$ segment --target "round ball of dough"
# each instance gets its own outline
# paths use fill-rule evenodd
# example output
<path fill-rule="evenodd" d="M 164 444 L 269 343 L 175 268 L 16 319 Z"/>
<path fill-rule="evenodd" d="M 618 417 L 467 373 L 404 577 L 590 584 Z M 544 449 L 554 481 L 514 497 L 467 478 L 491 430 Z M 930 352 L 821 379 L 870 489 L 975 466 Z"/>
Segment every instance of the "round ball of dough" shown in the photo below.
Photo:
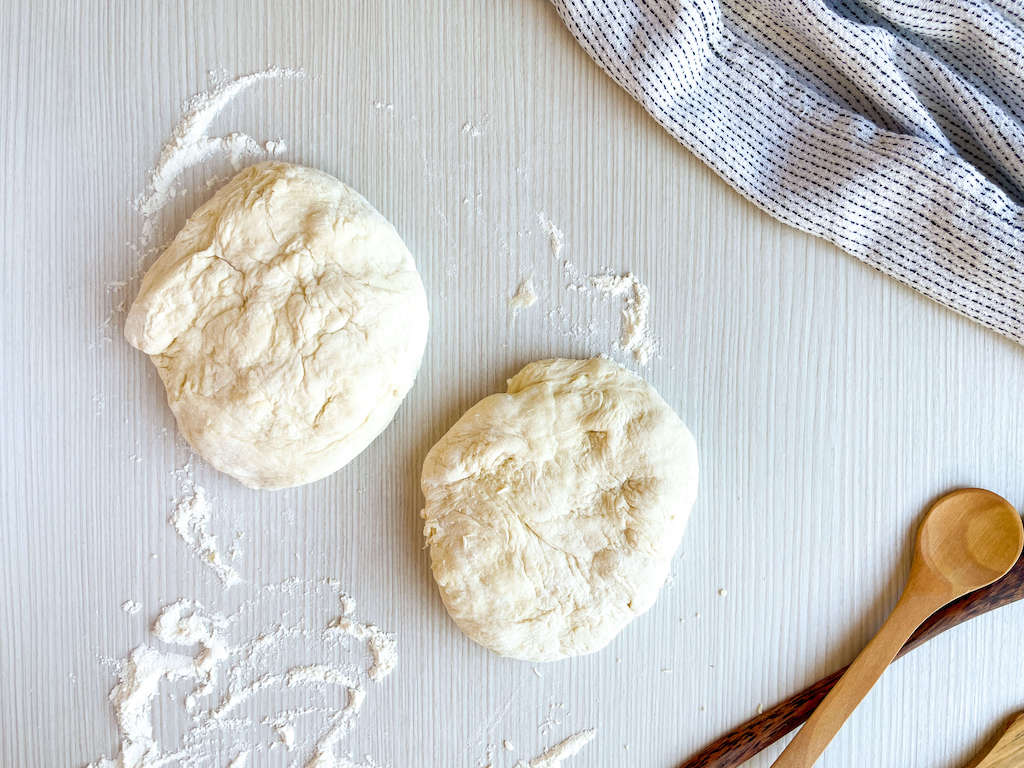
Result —
<path fill-rule="evenodd" d="M 424 533 L 429 545 L 433 574 L 450 615 L 467 636 L 498 654 L 537 662 L 593 652 L 607 645 L 625 625 L 652 605 L 668 573 L 696 495 L 698 467 L 695 440 L 676 414 L 647 383 L 606 358 L 584 360 L 553 359 L 530 363 L 508 382 L 508 393 L 489 396 L 467 411 L 427 454 L 422 474 Z"/>
<path fill-rule="evenodd" d="M 193 214 L 146 275 L 124 326 L 128 342 L 151 356 L 166 387 L 169 405 L 185 438 L 211 465 L 253 488 L 280 488 L 312 482 L 334 472 L 355 457 L 385 428 L 414 381 L 425 345 L 429 317 L 424 290 L 410 253 L 392 226 L 361 196 L 334 177 L 320 171 L 279 162 L 257 164 L 239 173 Z"/>

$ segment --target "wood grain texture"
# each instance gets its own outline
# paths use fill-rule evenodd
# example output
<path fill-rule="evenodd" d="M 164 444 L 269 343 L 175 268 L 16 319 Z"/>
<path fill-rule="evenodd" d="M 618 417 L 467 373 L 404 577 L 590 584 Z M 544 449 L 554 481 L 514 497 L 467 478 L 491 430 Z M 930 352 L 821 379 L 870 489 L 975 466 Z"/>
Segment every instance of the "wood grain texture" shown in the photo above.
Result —
<path fill-rule="evenodd" d="M 679 764 L 678 768 L 733 768 L 746 762 L 803 724 L 848 668 L 843 667 L 736 727 Z M 1021 557 L 1010 572 L 993 584 L 964 596 L 930 616 L 917 630 L 899 652 L 897 659 L 953 627 L 996 609 L 1024 600 L 1024 557 Z"/>
<path fill-rule="evenodd" d="M 996 736 L 993 743 L 987 746 L 966 768 L 1021 768 L 1024 764 L 1024 714 L 1018 714 L 1010 723 L 1008 727 Z"/>
<path fill-rule="evenodd" d="M 114 678 L 102 658 L 119 658 L 144 640 L 159 605 L 186 595 L 227 611 L 257 586 L 294 575 L 338 578 L 359 602 L 361 614 L 398 634 L 400 667 L 369 699 L 350 748 L 396 766 L 480 766 L 488 746 L 508 737 L 517 751 L 494 756 L 505 767 L 580 728 L 597 727 L 597 737 L 569 766 L 669 766 L 767 703 L 805 686 L 854 655 L 894 602 L 909 564 L 905 535 L 928 500 L 951 486 L 985 486 L 1024 506 L 1024 350 L 896 284 L 828 245 L 767 219 L 669 138 L 584 55 L 544 0 L 371 0 L 133 3 L 0 0 L 0 247 L 0 421 L 5 439 L 0 442 L 0 766 L 77 766 L 114 748 L 115 731 L 106 697 Z M 150 362 L 101 326 L 121 297 L 107 285 L 131 275 L 140 221 L 130 205 L 189 96 L 207 87 L 210 69 L 237 74 L 276 64 L 305 68 L 305 81 L 261 85 L 232 104 L 216 126 L 288 142 L 287 159 L 325 169 L 359 189 L 396 225 L 418 260 L 431 304 L 432 331 L 419 381 L 390 428 L 350 466 L 317 484 L 281 493 L 253 493 L 199 464 L 196 475 L 223 511 L 219 533 L 243 532 L 242 587 L 226 596 L 166 524 L 182 452 Z M 599 654 L 537 668 L 492 656 L 460 635 L 446 616 L 430 578 L 420 530 L 418 468 L 427 449 L 469 404 L 497 389 L 525 362 L 542 356 L 613 354 L 619 309 L 571 292 L 536 223 L 542 210 L 566 233 L 565 257 L 585 272 L 631 269 L 652 289 L 652 326 L 663 352 L 643 373 L 694 430 L 701 454 L 701 492 L 672 577 L 654 608 Z M 829 748 L 829 766 L 962 766 L 998 719 L 1024 702 L 1024 678 L 1004 674 L 1018 659 L 1024 609 L 1018 604 L 976 621 L 895 665 Z M 184 178 L 186 190 L 161 221 L 168 235 L 211 193 L 205 182 L 228 168 L 215 161 Z M 505 301 L 519 279 L 532 271 L 542 300 L 512 323 Z M 145 607 L 133 617 L 118 609 L 130 597 Z M 462 133 L 467 120 L 484 126 L 479 137 Z M 569 332 L 594 321 L 593 335 Z"/>
<path fill-rule="evenodd" d="M 899 600 L 881 627 L 849 666 L 773 764 L 772 768 L 812 768 L 848 719 L 927 618 L 952 602 L 991 584 L 1008 573 L 1014 566 L 1024 547 L 1024 527 L 1015 509 L 1001 497 L 986 489 L 955 489 L 932 505 L 918 529 L 909 577 Z"/>

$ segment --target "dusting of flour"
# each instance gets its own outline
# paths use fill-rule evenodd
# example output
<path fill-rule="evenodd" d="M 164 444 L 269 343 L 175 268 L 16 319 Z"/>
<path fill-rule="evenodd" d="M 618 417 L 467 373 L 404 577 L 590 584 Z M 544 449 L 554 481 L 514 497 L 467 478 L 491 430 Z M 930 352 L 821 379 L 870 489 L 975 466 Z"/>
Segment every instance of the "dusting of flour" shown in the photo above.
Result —
<path fill-rule="evenodd" d="M 135 203 L 150 228 L 143 233 L 153 236 L 153 217 L 176 195 L 174 184 L 184 171 L 215 156 L 226 156 L 237 171 L 244 160 L 270 158 L 284 151 L 287 145 L 281 140 L 271 140 L 261 143 L 245 133 L 235 132 L 212 137 L 208 132 L 215 117 L 238 95 L 258 82 L 276 78 L 294 78 L 303 76 L 302 70 L 280 67 L 271 67 L 264 70 L 241 76 L 215 85 L 211 90 L 195 94 L 186 102 L 184 114 L 173 130 L 170 140 L 163 147 L 156 165 L 149 173 L 146 190 Z"/>
<path fill-rule="evenodd" d="M 237 172 L 245 162 L 275 158 L 288 148 L 282 139 L 259 141 L 245 133 L 234 131 L 219 135 L 210 135 L 210 128 L 214 120 L 232 100 L 255 84 L 274 79 L 304 77 L 302 70 L 283 67 L 272 67 L 231 79 L 215 80 L 209 90 L 194 94 L 186 101 L 183 114 L 160 152 L 157 162 L 148 173 L 144 190 L 133 200 L 134 208 L 143 216 L 139 237 L 127 246 L 135 253 L 136 261 L 130 278 L 108 282 L 107 287 L 113 305 L 99 328 L 101 342 L 110 342 L 114 318 L 125 311 L 130 289 L 141 277 L 145 261 L 158 251 L 162 237 L 159 229 L 160 215 L 164 208 L 179 195 L 188 191 L 175 185 L 184 172 L 214 157 L 226 157 Z M 218 180 L 213 179 L 207 182 L 208 188 Z"/>
<path fill-rule="evenodd" d="M 265 587 L 228 616 L 208 610 L 194 600 L 181 599 L 163 607 L 152 627 L 153 642 L 140 645 L 117 665 L 117 680 L 109 695 L 120 737 L 115 757 L 101 757 L 88 768 L 158 768 L 162 766 L 212 764 L 224 750 L 234 755 L 229 766 L 245 766 L 253 755 L 278 747 L 302 752 L 304 768 L 341 768 L 360 765 L 339 750 L 359 715 L 370 683 L 378 683 L 393 670 L 398 658 L 394 637 L 376 626 L 354 618 L 355 602 L 331 580 L 315 582 L 292 579 Z M 305 615 L 295 618 L 291 606 L 327 595 L 341 606 L 340 616 L 312 624 Z M 181 707 L 188 725 L 183 735 L 166 743 L 160 741 L 158 724 L 173 706 Z M 254 718 L 253 710 L 267 704 L 267 690 L 284 702 L 284 692 L 295 691 L 297 706 Z M 234 734 L 255 732 L 261 735 L 259 743 L 223 743 Z M 252 623 L 262 612 L 274 616 L 275 623 L 252 630 Z M 182 699 L 165 689 L 183 683 L 188 691 Z M 303 662 L 282 660 L 298 650 L 306 653 Z M 358 639 L 365 652 L 353 651 L 344 638 Z M 369 656 L 373 660 L 368 668 L 362 660 Z"/>
<path fill-rule="evenodd" d="M 239 541 L 234 542 L 226 558 L 221 551 L 218 540 L 211 530 L 214 509 L 204 488 L 195 482 L 194 456 L 190 448 L 181 441 L 189 457 L 182 467 L 171 472 L 177 487 L 173 510 L 168 520 L 181 539 L 199 560 L 213 571 L 226 590 L 244 581 L 231 562 L 240 555 Z"/>
<path fill-rule="evenodd" d="M 610 273 L 591 276 L 590 284 L 601 293 L 610 297 L 622 297 L 624 301 L 621 317 L 619 345 L 624 351 L 632 353 L 635 360 L 642 365 L 646 365 L 657 347 L 649 328 L 650 294 L 649 288 L 631 273 L 616 275 Z"/>
<path fill-rule="evenodd" d="M 564 246 L 565 239 L 563 231 L 556 226 L 544 212 L 538 212 L 537 217 L 547 239 L 550 251 L 553 258 L 558 259 Z"/>
<path fill-rule="evenodd" d="M 397 645 L 394 636 L 382 631 L 377 625 L 360 623 L 352 618 L 355 607 L 354 601 L 347 596 L 342 596 L 341 601 L 342 614 L 328 626 L 327 631 L 342 633 L 366 642 L 372 657 L 372 664 L 368 670 L 370 680 L 379 681 L 391 673 L 397 664 Z"/>
<path fill-rule="evenodd" d="M 560 768 L 563 761 L 575 755 L 595 737 L 596 729 L 591 728 L 577 732 L 551 747 L 538 756 L 528 761 L 519 761 L 514 768 Z"/>
<path fill-rule="evenodd" d="M 212 509 L 205 490 L 202 486 L 194 486 L 190 495 L 178 501 L 173 510 L 170 521 L 177 533 L 193 552 L 215 572 L 226 589 L 240 583 L 241 579 L 236 569 L 227 562 L 220 551 L 216 537 L 210 530 Z"/>
<path fill-rule="evenodd" d="M 631 272 L 619 275 L 609 271 L 593 275 L 584 275 L 569 259 L 560 259 L 566 243 L 564 232 L 542 211 L 538 211 L 537 218 L 547 242 L 551 257 L 560 261 L 567 282 L 566 289 L 579 294 L 589 294 L 593 298 L 621 299 L 623 303 L 620 315 L 619 335 L 616 344 L 622 351 L 630 354 L 635 362 L 646 366 L 657 351 L 658 343 L 650 328 L 650 289 Z M 596 334 L 597 329 L 593 321 L 584 324 L 572 317 L 571 313 L 561 305 L 550 310 L 549 317 L 560 324 L 567 335 L 582 340 L 588 340 Z"/>

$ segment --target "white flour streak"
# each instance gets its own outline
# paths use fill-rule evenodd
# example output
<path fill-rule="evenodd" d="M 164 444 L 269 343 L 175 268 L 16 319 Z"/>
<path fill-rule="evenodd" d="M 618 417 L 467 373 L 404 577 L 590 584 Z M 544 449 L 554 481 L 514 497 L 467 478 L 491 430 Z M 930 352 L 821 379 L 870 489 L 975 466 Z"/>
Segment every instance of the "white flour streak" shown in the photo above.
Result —
<path fill-rule="evenodd" d="M 290 752 L 294 746 L 296 734 L 294 725 L 289 721 L 284 719 L 273 721 L 272 726 L 285 748 Z"/>
<path fill-rule="evenodd" d="M 631 352 L 635 360 L 643 366 L 648 363 L 657 346 L 649 328 L 650 294 L 648 287 L 631 273 L 619 276 L 612 274 L 595 275 L 590 278 L 591 285 L 605 295 L 611 297 L 621 297 L 625 300 L 621 315 L 619 346 L 626 352 Z"/>
<path fill-rule="evenodd" d="M 365 624 L 350 618 L 356 604 L 349 596 L 342 594 L 341 599 L 342 614 L 329 626 L 327 631 L 339 632 L 366 642 L 373 661 L 368 673 L 371 680 L 378 681 L 389 674 L 397 664 L 397 644 L 393 635 L 382 630 L 374 624 Z"/>
<path fill-rule="evenodd" d="M 301 70 L 279 67 L 272 67 L 265 70 L 245 75 L 218 85 L 208 92 L 197 93 L 187 101 L 185 114 L 173 130 L 171 138 L 162 148 L 157 164 L 150 172 L 146 191 L 136 204 L 143 217 L 152 217 L 174 196 L 173 185 L 184 171 L 216 155 L 226 155 L 237 169 L 243 159 L 272 156 L 284 149 L 284 142 L 277 140 L 261 144 L 246 134 L 234 132 L 221 136 L 211 136 L 207 133 L 214 118 L 239 94 L 256 83 L 267 79 L 302 77 Z"/>
<path fill-rule="evenodd" d="M 273 158 L 286 151 L 286 143 L 279 138 L 261 142 L 246 134 L 237 131 L 219 135 L 209 135 L 210 126 L 221 111 L 237 96 L 257 83 L 273 79 L 303 77 L 304 73 L 300 70 L 282 67 L 272 67 L 267 69 L 217 83 L 210 90 L 194 94 L 185 104 L 184 113 L 161 150 L 156 164 L 147 174 L 144 191 L 132 202 L 143 218 L 140 234 L 134 243 L 127 244 L 137 258 L 129 279 L 109 282 L 106 287 L 113 304 L 99 328 L 100 341 L 109 343 L 114 317 L 125 311 L 129 285 L 138 280 L 144 263 L 159 247 L 158 220 L 163 208 L 179 195 L 188 191 L 174 186 L 184 172 L 214 157 L 226 157 L 237 171 L 245 161 Z"/>
<path fill-rule="evenodd" d="M 575 755 L 595 737 L 597 730 L 590 728 L 574 734 L 548 749 L 540 755 L 528 761 L 520 761 L 516 764 L 516 768 L 560 768 L 563 761 Z"/>
<path fill-rule="evenodd" d="M 196 555 L 215 572 L 225 588 L 229 588 L 241 582 L 241 578 L 233 566 L 227 563 L 219 549 L 217 539 L 210 529 L 212 510 L 204 488 L 200 486 L 193 486 L 190 495 L 178 501 L 170 518 L 170 522 L 181 538 Z"/>
<path fill-rule="evenodd" d="M 593 288 L 600 297 L 619 298 L 623 300 L 617 345 L 623 351 L 631 354 L 634 360 L 641 365 L 646 365 L 655 353 L 658 345 L 649 328 L 650 304 L 650 292 L 647 286 L 630 272 L 620 276 L 610 273 L 586 276 L 569 259 L 564 259 L 561 263 L 566 282 L 565 289 L 580 294 L 588 294 Z M 576 321 L 564 307 L 558 306 L 549 313 L 549 318 L 559 324 L 565 334 L 578 340 L 589 340 L 596 330 L 593 320 L 586 324 Z M 552 257 L 559 260 L 565 245 L 565 235 L 542 210 L 537 216 Z M 510 299 L 510 307 L 514 308 L 519 292 Z"/>
<path fill-rule="evenodd" d="M 565 239 L 564 234 L 548 217 L 546 213 L 538 211 L 537 218 L 547 238 L 549 247 L 552 257 L 558 259 L 564 246 Z"/>
<path fill-rule="evenodd" d="M 216 707 L 210 711 L 209 716 L 215 720 L 222 720 L 227 713 L 233 710 L 257 693 L 264 690 L 290 688 L 317 684 L 341 686 L 350 690 L 362 688 L 354 676 L 343 669 L 322 664 L 291 667 L 282 674 L 270 674 L 260 677 L 250 684 L 228 690 Z"/>
<path fill-rule="evenodd" d="M 132 768 L 159 764 L 155 761 L 162 756 L 153 734 L 152 705 L 162 681 L 194 679 L 197 673 L 193 657 L 184 655 L 164 653 L 144 646 L 138 646 L 122 664 L 118 682 L 109 694 L 121 736 L 120 752 L 115 762 L 102 758 L 89 766 L 120 768 Z"/>
<path fill-rule="evenodd" d="M 130 615 L 138 614 L 142 607 L 138 601 L 132 600 L 126 600 L 121 605 L 122 611 Z"/>
<path fill-rule="evenodd" d="M 199 646 L 199 651 L 194 660 L 194 671 L 198 685 L 185 697 L 185 709 L 190 712 L 196 709 L 198 699 L 210 693 L 216 683 L 219 666 L 229 655 L 229 648 L 223 635 L 227 622 L 222 616 L 205 614 L 201 606 L 191 600 L 181 599 L 163 608 L 152 628 L 153 635 L 167 644 L 183 646 Z"/>
<path fill-rule="evenodd" d="M 371 624 L 359 622 L 351 616 L 356 604 L 333 583 L 290 580 L 263 588 L 228 617 L 209 612 L 193 600 L 182 599 L 164 607 L 152 627 L 155 644 L 137 646 L 118 666 L 118 678 L 109 695 L 119 730 L 119 750 L 114 758 L 103 757 L 90 764 L 93 768 L 158 768 L 169 765 L 221 765 L 233 754 L 229 766 L 244 766 L 253 754 L 267 751 L 276 744 L 305 753 L 306 768 L 340 768 L 355 764 L 337 750 L 356 722 L 371 681 L 378 682 L 392 669 L 397 659 L 393 637 Z M 318 620 L 319 632 L 307 628 L 305 617 L 248 637 L 237 637 L 261 610 L 279 619 L 290 617 L 290 606 L 309 602 L 310 597 L 325 592 L 342 603 L 346 616 Z M 165 718 L 180 700 L 174 691 L 161 691 L 163 682 L 192 683 L 183 700 L 183 716 L 190 724 L 173 744 L 161 744 L 156 737 L 155 704 Z M 281 708 L 262 717 L 253 718 L 253 708 L 266 707 L 271 698 L 256 695 L 270 690 L 276 702 L 293 689 L 305 704 L 315 695 L 325 703 L 296 709 Z M 316 656 L 312 662 L 268 669 L 268 664 L 298 650 Z M 374 658 L 373 666 L 367 668 L 357 652 L 343 644 L 342 634 L 361 639 Z M 381 635 L 389 639 L 389 661 L 383 664 L 373 644 Z M 258 731 L 258 723 L 267 726 L 260 744 L 239 743 L 239 739 Z M 339 687 L 343 691 L 340 704 L 330 692 Z M 337 631 L 340 618 L 352 631 Z M 282 640 L 302 638 L 301 647 Z M 301 716 L 305 725 L 301 732 L 294 723 Z"/>
<path fill-rule="evenodd" d="M 349 689 L 348 700 L 344 708 L 335 712 L 330 721 L 330 727 L 316 743 L 312 757 L 307 762 L 305 768 L 345 768 L 354 764 L 347 759 L 336 754 L 337 745 L 351 729 L 355 718 L 361 709 L 365 695 L 365 689 Z"/>

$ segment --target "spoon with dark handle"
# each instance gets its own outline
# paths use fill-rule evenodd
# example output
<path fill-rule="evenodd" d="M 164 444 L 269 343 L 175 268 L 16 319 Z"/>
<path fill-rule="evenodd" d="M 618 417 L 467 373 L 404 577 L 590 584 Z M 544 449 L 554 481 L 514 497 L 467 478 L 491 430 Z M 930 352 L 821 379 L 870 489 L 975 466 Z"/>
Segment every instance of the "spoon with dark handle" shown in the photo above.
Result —
<path fill-rule="evenodd" d="M 962 489 L 942 497 L 931 507 L 919 529 L 908 582 L 900 599 L 883 626 L 854 661 L 775 762 L 772 768 L 811 768 L 854 710 L 867 694 L 913 633 L 930 615 L 955 599 L 994 582 L 1012 568 L 1024 546 L 1024 528 L 1018 515 L 1010 504 L 994 493 L 979 489 Z"/>
<path fill-rule="evenodd" d="M 710 744 L 697 754 L 680 764 L 677 768 L 735 768 L 780 739 L 804 722 L 842 676 L 847 668 L 843 668 L 749 720 Z M 989 585 L 956 600 L 935 613 L 921 625 L 899 652 L 900 656 L 918 647 L 929 639 L 970 619 L 1024 598 L 1024 556 L 1006 575 Z M 1019 531 L 1020 518 L 1014 513 Z M 998 496 L 990 495 L 1005 504 Z"/>

